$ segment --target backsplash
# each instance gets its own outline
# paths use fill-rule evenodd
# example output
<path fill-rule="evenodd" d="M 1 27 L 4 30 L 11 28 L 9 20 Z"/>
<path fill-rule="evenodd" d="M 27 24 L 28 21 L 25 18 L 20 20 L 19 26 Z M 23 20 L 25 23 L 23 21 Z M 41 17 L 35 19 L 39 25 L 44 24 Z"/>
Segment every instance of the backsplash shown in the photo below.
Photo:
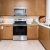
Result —
<path fill-rule="evenodd" d="M 1 18 L 2 22 L 3 23 L 10 24 L 14 23 L 14 18 L 12 17 L 10 17 L 6 16 L 8 17 L 3 17 Z"/>
<path fill-rule="evenodd" d="M 32 23 L 34 18 L 37 20 L 35 21 L 39 23 L 38 18 L 40 17 L 36 16 L 38 17 L 33 16 L 31 17 L 27 17 L 27 23 L 30 24 L 31 24 L 31 21 Z"/>
<path fill-rule="evenodd" d="M 14 23 L 14 19 L 18 18 L 17 19 L 19 18 L 17 17 L 4 17 L 3 19 L 2 17 L 2 22 L 7 24 L 7 23 L 12 24 Z M 36 16 L 32 16 L 30 17 L 24 17 L 22 18 L 26 18 L 27 24 L 31 24 L 31 21 L 32 23 L 34 18 L 35 20 L 35 22 L 39 22 L 38 19 L 40 17 Z M 5 22 L 3 22 L 3 21 L 4 21 Z"/>

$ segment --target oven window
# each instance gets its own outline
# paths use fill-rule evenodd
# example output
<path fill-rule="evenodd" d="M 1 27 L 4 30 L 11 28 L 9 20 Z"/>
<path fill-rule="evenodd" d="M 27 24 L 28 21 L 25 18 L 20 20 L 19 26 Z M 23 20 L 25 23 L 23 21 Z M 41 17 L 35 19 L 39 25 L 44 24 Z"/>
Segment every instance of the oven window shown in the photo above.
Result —
<path fill-rule="evenodd" d="M 13 35 L 27 35 L 27 26 L 13 26 Z"/>

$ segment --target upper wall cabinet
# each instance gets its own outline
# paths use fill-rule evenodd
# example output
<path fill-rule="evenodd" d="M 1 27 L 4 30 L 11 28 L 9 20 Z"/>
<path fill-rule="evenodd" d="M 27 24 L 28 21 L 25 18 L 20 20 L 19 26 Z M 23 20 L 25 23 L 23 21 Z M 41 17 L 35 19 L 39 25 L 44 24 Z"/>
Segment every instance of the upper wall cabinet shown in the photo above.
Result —
<path fill-rule="evenodd" d="M 1 2 L 2 6 L 1 9 L 2 7 L 1 11 L 1 15 L 6 15 L 7 13 L 7 0 L 2 0 L 2 4 Z"/>
<path fill-rule="evenodd" d="M 14 10 L 13 12 L 14 4 L 14 0 L 3 0 L 5 1 L 2 0 L 2 5 L 1 9 L 2 7 L 1 14 L 3 16 L 8 16 L 6 15 L 10 16 L 14 16 L 13 15 Z"/>
<path fill-rule="evenodd" d="M 1 3 L 1 14 L 0 15 L 6 15 L 7 3 L 7 1 L 5 0 L 4 1 L 2 0 Z"/>
<path fill-rule="evenodd" d="M 14 15 L 14 0 L 7 0 L 7 15 L 12 16 Z"/>
<path fill-rule="evenodd" d="M 27 10 L 27 16 L 31 16 L 35 15 L 35 12 L 36 8 L 35 10 L 36 0 L 14 0 L 14 7 L 16 8 L 20 7 L 21 8 L 26 8 Z"/>
<path fill-rule="evenodd" d="M 22 8 L 24 7 L 27 8 L 27 0 L 14 0 L 14 7 L 17 8 L 19 7 Z"/>
<path fill-rule="evenodd" d="M 36 0 L 27 0 L 27 16 L 33 16 L 37 14 L 35 14 L 36 10 Z"/>
<path fill-rule="evenodd" d="M 2 4 L 2 0 L 0 0 L 0 16 L 1 14 L 1 10 Z"/>
<path fill-rule="evenodd" d="M 21 8 L 23 7 L 27 9 L 27 16 L 45 16 L 46 14 L 46 0 L 0 0 L 0 15 L 5 16 L 13 16 L 14 14 L 14 8 L 22 7 Z"/>
<path fill-rule="evenodd" d="M 14 0 L 14 8 L 21 7 L 21 0 Z"/>
<path fill-rule="evenodd" d="M 36 15 L 41 16 L 46 16 L 46 0 L 36 0 Z"/>

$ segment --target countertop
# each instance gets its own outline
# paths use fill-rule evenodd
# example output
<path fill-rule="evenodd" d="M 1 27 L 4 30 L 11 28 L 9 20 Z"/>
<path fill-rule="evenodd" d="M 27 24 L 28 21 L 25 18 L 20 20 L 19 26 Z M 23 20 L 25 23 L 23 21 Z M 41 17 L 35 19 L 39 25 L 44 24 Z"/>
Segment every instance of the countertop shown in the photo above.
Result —
<path fill-rule="evenodd" d="M 13 23 L 0 23 L 0 25 L 13 25 Z"/>
<path fill-rule="evenodd" d="M 49 25 L 48 27 L 47 24 L 43 23 L 38 23 L 38 25 L 44 26 L 45 27 L 50 29 Z M 0 23 L 0 25 L 7 24 L 11 24 L 12 25 L 14 23 Z M 37 24 L 32 24 L 31 22 L 31 25 L 37 25 Z M 28 25 L 29 25 L 29 24 L 28 23 Z"/>
<path fill-rule="evenodd" d="M 40 25 L 50 29 L 49 25 L 45 23 L 38 23 L 38 25 Z"/>

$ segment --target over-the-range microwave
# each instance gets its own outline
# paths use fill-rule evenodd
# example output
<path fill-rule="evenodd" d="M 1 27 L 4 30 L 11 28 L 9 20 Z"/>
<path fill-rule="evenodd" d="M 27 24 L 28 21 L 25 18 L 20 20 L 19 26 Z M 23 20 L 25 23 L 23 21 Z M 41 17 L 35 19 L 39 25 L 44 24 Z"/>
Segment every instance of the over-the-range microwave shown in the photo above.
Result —
<path fill-rule="evenodd" d="M 27 14 L 26 13 L 26 9 L 14 9 L 14 16 L 26 16 Z"/>

